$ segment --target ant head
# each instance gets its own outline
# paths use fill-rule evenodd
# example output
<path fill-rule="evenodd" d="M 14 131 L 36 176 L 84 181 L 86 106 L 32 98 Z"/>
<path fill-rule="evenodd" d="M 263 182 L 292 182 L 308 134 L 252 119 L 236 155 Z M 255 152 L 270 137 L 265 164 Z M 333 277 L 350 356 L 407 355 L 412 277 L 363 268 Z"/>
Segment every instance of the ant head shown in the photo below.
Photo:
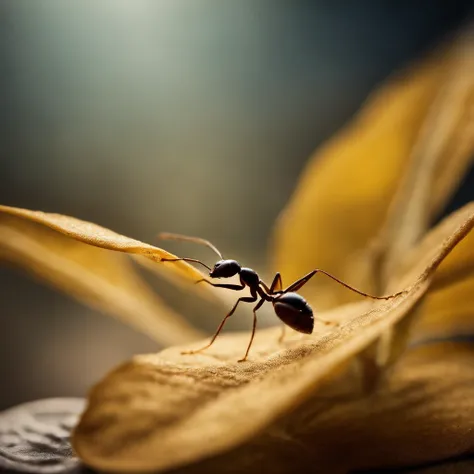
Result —
<path fill-rule="evenodd" d="M 240 273 L 241 269 L 240 265 L 237 261 L 233 260 L 219 260 L 214 266 L 212 270 L 209 275 L 213 278 L 229 278 Z"/>

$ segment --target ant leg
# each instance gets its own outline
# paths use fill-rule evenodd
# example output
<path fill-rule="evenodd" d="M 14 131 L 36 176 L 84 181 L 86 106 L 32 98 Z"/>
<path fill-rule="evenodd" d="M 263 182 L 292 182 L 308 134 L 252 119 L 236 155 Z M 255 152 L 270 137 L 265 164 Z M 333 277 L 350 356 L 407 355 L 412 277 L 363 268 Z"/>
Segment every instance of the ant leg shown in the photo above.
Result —
<path fill-rule="evenodd" d="M 195 284 L 202 282 L 205 282 L 210 285 L 214 287 L 220 288 L 231 289 L 229 290 L 239 291 L 244 289 L 245 285 L 224 284 L 219 284 L 213 283 L 205 279 L 202 279 L 197 281 L 196 280 Z"/>
<path fill-rule="evenodd" d="M 286 333 L 286 325 L 283 323 L 281 327 L 282 327 L 282 330 L 280 336 L 278 340 L 278 343 L 282 343 L 285 337 Z"/>
<path fill-rule="evenodd" d="M 194 354 L 202 351 L 208 348 L 212 345 L 224 326 L 228 318 L 232 316 L 240 302 L 254 302 L 258 299 L 252 296 L 250 297 L 243 297 L 239 298 L 228 314 L 224 317 L 216 331 L 210 342 L 205 346 L 201 348 L 196 350 L 184 351 L 180 354 Z"/>
<path fill-rule="evenodd" d="M 272 294 L 283 291 L 282 290 L 282 279 L 280 273 L 277 273 L 275 276 L 270 288 L 270 293 Z"/>
<path fill-rule="evenodd" d="M 183 261 L 196 263 L 200 264 L 206 268 L 210 271 L 212 271 L 212 269 L 208 266 L 199 260 L 191 258 L 161 258 L 161 260 L 159 261 L 166 262 L 170 262 Z"/>
<path fill-rule="evenodd" d="M 313 271 L 296 281 L 288 287 L 282 291 L 282 293 L 295 292 L 297 291 L 307 283 L 315 274 L 319 272 L 319 270 L 313 270 Z"/>
<path fill-rule="evenodd" d="M 269 287 L 261 280 L 260 279 L 260 284 L 264 287 L 265 291 L 270 295 L 277 293 L 282 291 L 282 281 L 280 273 L 277 273 L 274 278 L 270 287 Z"/>
<path fill-rule="evenodd" d="M 335 281 L 350 290 L 363 296 L 368 297 L 372 299 L 383 300 L 391 299 L 404 293 L 406 291 L 401 291 L 391 295 L 387 296 L 374 296 L 361 291 L 347 284 L 330 274 L 320 269 L 316 269 L 306 275 L 289 286 L 289 287 L 282 291 L 283 294 L 289 292 L 296 292 L 302 287 L 317 273 L 321 273 Z"/>
<path fill-rule="evenodd" d="M 257 319 L 256 312 L 262 305 L 262 304 L 266 301 L 262 298 L 253 309 L 253 324 L 251 337 L 245 354 L 243 358 L 238 361 L 238 362 L 242 362 L 246 360 L 254 338 L 256 329 Z"/>
<path fill-rule="evenodd" d="M 320 318 L 316 318 L 314 319 L 318 321 L 325 325 L 335 326 L 339 326 L 340 324 L 336 322 L 327 320 Z M 281 344 L 283 341 L 286 335 L 286 330 L 287 328 L 285 324 L 283 323 L 281 327 L 282 328 L 281 333 L 278 339 L 278 343 Z"/>

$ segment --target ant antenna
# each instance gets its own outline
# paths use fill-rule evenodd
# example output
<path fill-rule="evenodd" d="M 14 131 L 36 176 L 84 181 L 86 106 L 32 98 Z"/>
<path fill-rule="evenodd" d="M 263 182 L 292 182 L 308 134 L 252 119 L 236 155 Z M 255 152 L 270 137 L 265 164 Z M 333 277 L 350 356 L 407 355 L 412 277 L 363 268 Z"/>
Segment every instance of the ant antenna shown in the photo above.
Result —
<path fill-rule="evenodd" d="M 167 233 L 166 232 L 158 234 L 158 238 L 165 240 L 170 240 L 187 241 L 195 243 L 206 246 L 212 250 L 218 255 L 222 261 L 223 257 L 221 253 L 212 243 L 207 240 L 201 238 L 182 235 L 181 234 Z"/>

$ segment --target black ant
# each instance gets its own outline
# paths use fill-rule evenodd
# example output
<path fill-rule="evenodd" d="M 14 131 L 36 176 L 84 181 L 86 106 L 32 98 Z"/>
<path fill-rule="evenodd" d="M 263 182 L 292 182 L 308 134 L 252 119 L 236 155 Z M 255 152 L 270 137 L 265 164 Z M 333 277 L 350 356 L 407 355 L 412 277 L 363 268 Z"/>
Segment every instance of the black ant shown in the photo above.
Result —
<path fill-rule="evenodd" d="M 240 285 L 232 284 L 217 284 L 204 279 L 196 281 L 196 283 L 204 282 L 215 287 L 228 289 L 236 291 L 240 291 L 248 286 L 251 296 L 239 298 L 228 314 L 224 317 L 208 345 L 196 350 L 183 352 L 181 354 L 192 354 L 200 352 L 210 347 L 218 336 L 227 320 L 235 311 L 240 302 L 253 303 L 260 299 L 253 309 L 253 326 L 250 341 L 244 356 L 239 362 L 246 360 L 254 338 L 257 320 L 256 311 L 267 301 L 271 302 L 277 315 L 285 325 L 300 333 L 312 334 L 314 326 L 314 318 L 312 309 L 304 298 L 295 292 L 300 289 L 317 273 L 323 274 L 352 291 L 366 297 L 379 300 L 385 300 L 393 298 L 403 293 L 399 292 L 392 295 L 379 297 L 370 295 L 354 288 L 321 269 L 315 269 L 293 283 L 283 290 L 281 274 L 277 272 L 269 288 L 260 278 L 258 274 L 253 269 L 242 267 L 236 260 L 224 259 L 220 251 L 211 243 L 204 239 L 169 233 L 161 233 L 158 237 L 162 239 L 194 242 L 206 246 L 214 251 L 221 258 L 212 268 L 199 260 L 191 258 L 160 259 L 163 261 L 183 261 L 197 263 L 208 269 L 210 278 L 230 278 L 239 274 Z M 328 321 L 322 321 L 326 324 L 335 324 Z"/>

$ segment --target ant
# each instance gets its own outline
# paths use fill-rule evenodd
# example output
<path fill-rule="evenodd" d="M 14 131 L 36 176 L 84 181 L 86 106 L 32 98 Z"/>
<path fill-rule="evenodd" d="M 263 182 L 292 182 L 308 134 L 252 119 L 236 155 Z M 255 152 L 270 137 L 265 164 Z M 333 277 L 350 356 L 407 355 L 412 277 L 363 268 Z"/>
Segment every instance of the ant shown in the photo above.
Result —
<path fill-rule="evenodd" d="M 253 324 L 251 337 L 244 357 L 237 362 L 246 361 L 254 338 L 257 321 L 256 311 L 267 301 L 272 303 L 276 314 L 284 324 L 296 331 L 306 334 L 312 334 L 314 326 L 314 318 L 312 308 L 302 296 L 296 293 L 316 274 L 320 273 L 330 278 L 350 290 L 368 298 L 379 300 L 386 300 L 401 295 L 403 291 L 387 296 L 373 296 L 358 290 L 342 281 L 325 271 L 320 269 L 313 270 L 284 289 L 280 272 L 276 274 L 270 286 L 264 283 L 256 272 L 250 268 L 242 267 L 236 260 L 224 259 L 220 251 L 210 242 L 201 238 L 169 233 L 162 233 L 157 236 L 164 240 L 172 240 L 187 241 L 203 245 L 214 251 L 221 258 L 212 268 L 199 260 L 191 258 L 164 258 L 160 261 L 183 261 L 197 263 L 208 269 L 210 278 L 224 279 L 239 275 L 241 285 L 214 283 L 203 278 L 194 283 L 204 282 L 214 287 L 240 291 L 248 287 L 251 296 L 239 298 L 230 311 L 223 319 L 209 343 L 200 349 L 182 352 L 182 354 L 193 354 L 203 351 L 212 345 L 223 328 L 228 318 L 232 316 L 240 302 L 251 303 L 257 302 L 253 309 Z M 337 324 L 327 321 L 323 321 L 324 324 Z"/>

